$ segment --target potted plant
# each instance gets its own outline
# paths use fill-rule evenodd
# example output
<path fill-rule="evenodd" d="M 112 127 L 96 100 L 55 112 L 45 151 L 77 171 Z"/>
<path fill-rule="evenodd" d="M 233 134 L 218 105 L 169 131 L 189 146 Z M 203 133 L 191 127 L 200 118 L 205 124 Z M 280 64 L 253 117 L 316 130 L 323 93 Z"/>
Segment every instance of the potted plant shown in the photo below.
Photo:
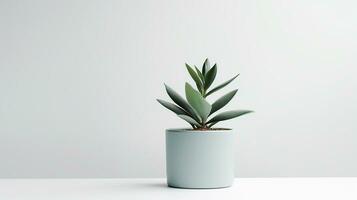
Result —
<path fill-rule="evenodd" d="M 252 112 L 249 110 L 235 110 L 223 112 L 216 114 L 215 113 L 222 108 L 233 98 L 238 89 L 229 92 L 210 104 L 205 98 L 224 87 L 236 79 L 239 74 L 212 89 L 210 87 L 214 81 L 217 73 L 217 65 L 210 66 L 208 58 L 204 62 L 201 72 L 196 66 L 192 67 L 186 64 L 188 72 L 196 84 L 197 90 L 193 88 L 190 84 L 186 82 L 185 87 L 185 99 L 172 89 L 165 84 L 166 92 L 174 103 L 171 103 L 157 98 L 159 103 L 176 114 L 176 115 L 190 124 L 192 128 L 182 129 L 166 129 L 166 154 L 167 184 L 172 187 L 187 188 L 217 188 L 228 187 L 232 185 L 234 178 L 234 145 L 235 133 L 230 128 L 213 128 L 217 123 L 224 120 L 228 120 Z"/>

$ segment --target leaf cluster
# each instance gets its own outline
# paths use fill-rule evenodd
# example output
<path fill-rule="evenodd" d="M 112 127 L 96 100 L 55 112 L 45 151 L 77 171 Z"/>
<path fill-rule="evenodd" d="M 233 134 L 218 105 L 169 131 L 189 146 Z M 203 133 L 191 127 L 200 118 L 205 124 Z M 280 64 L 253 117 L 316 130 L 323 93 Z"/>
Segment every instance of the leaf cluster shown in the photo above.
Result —
<path fill-rule="evenodd" d="M 211 67 L 208 58 L 204 61 L 201 71 L 196 66 L 192 67 L 186 63 L 187 70 L 196 85 L 196 90 L 189 83 L 185 83 L 185 98 L 182 97 L 170 87 L 165 84 L 166 92 L 174 103 L 169 102 L 159 99 L 156 100 L 163 106 L 177 114 L 177 116 L 189 123 L 194 129 L 204 130 L 209 129 L 218 122 L 238 117 L 253 112 L 249 110 L 234 110 L 222 112 L 211 117 L 211 115 L 222 108 L 230 102 L 237 92 L 238 90 L 236 89 L 227 93 L 215 101 L 211 105 L 205 98 L 223 88 L 237 78 L 239 74 L 224 82 L 210 89 L 217 75 L 217 64 L 215 64 Z"/>

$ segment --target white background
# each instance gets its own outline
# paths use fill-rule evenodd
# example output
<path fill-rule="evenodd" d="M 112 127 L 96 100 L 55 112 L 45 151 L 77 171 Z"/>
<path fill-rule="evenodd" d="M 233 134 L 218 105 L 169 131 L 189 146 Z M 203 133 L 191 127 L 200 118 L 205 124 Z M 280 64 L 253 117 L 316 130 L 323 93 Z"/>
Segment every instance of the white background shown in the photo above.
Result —
<path fill-rule="evenodd" d="M 255 113 L 219 125 L 234 128 L 239 135 L 237 143 L 237 176 L 245 177 L 300 176 L 357 176 L 357 122 L 357 81 L 356 77 L 357 27 L 356 1 L 314 1 L 302 0 L 296 1 L 271 0 L 265 1 L 187 1 L 114 1 L 90 1 L 84 0 L 48 1 L 42 0 L 24 1 L 0 0 L 0 177 L 163 177 L 165 173 L 164 146 L 164 129 L 187 126 L 184 122 L 158 104 L 156 98 L 168 99 L 164 90 L 163 81 L 183 95 L 184 83 L 189 77 L 184 66 L 185 62 L 200 66 L 206 57 L 219 64 L 216 84 L 224 81 L 237 73 L 241 74 L 240 78 L 225 89 L 225 93 L 239 86 L 238 96 L 226 108 L 254 109 Z M 219 97 L 223 92 L 214 94 L 209 100 Z"/>

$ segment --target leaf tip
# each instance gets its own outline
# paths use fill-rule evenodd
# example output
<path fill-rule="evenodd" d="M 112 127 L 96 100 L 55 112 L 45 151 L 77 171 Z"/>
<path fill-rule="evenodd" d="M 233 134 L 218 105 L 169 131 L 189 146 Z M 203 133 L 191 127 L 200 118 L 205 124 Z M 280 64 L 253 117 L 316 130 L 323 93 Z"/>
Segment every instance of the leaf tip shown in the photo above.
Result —
<path fill-rule="evenodd" d="M 169 87 L 165 82 L 164 85 L 167 90 Z"/>

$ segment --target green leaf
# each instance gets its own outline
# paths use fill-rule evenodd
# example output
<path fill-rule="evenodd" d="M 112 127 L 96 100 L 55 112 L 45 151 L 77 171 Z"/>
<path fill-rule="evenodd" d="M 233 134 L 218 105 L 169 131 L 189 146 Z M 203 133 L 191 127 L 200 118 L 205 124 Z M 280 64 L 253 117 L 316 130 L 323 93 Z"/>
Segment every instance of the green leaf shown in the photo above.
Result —
<path fill-rule="evenodd" d="M 216 124 L 217 123 L 219 122 L 214 122 L 210 124 L 209 123 L 208 128 L 210 128 Z"/>
<path fill-rule="evenodd" d="M 178 115 L 179 117 L 192 125 L 194 125 L 200 127 L 202 126 L 195 120 L 189 116 L 185 115 Z"/>
<path fill-rule="evenodd" d="M 203 84 L 205 83 L 205 79 L 203 75 L 199 69 L 195 66 L 196 71 L 201 80 Z"/>
<path fill-rule="evenodd" d="M 202 67 L 202 72 L 203 76 L 205 76 L 207 72 L 208 72 L 210 68 L 210 64 L 208 58 L 206 58 Z"/>
<path fill-rule="evenodd" d="M 192 78 L 195 82 L 198 90 L 202 92 L 203 90 L 203 85 L 200 78 L 199 77 L 193 69 L 187 64 L 185 64 L 188 71 Z"/>
<path fill-rule="evenodd" d="M 210 114 L 210 115 L 212 114 L 226 105 L 234 96 L 238 90 L 237 88 L 236 90 L 234 90 L 226 94 L 217 100 L 212 104 L 212 108 Z"/>
<path fill-rule="evenodd" d="M 217 86 L 207 93 L 205 96 L 206 97 L 215 92 L 224 87 L 234 80 L 236 78 L 240 75 L 239 74 L 237 75 L 225 82 Z"/>
<path fill-rule="evenodd" d="M 181 108 L 177 106 L 176 105 L 166 101 L 159 99 L 156 100 L 162 105 L 168 109 L 172 111 L 178 115 L 188 115 L 188 113 Z"/>
<path fill-rule="evenodd" d="M 217 122 L 231 119 L 239 116 L 253 112 L 254 111 L 246 110 L 235 110 L 231 111 L 228 111 L 221 113 L 217 115 L 207 122 L 207 124 L 209 123 L 213 123 Z"/>
<path fill-rule="evenodd" d="M 173 101 L 187 112 L 193 118 L 198 121 L 201 121 L 201 119 L 199 115 L 189 103 L 177 93 L 175 91 L 165 84 L 165 87 L 168 94 Z"/>
<path fill-rule="evenodd" d="M 197 112 L 200 116 L 202 120 L 203 124 L 205 122 L 211 110 L 211 106 L 203 97 L 198 91 L 194 90 L 190 84 L 186 82 L 185 87 L 186 98 L 188 102 Z"/>
<path fill-rule="evenodd" d="M 206 90 L 210 87 L 214 80 L 216 76 L 217 72 L 217 66 L 216 64 L 206 73 L 205 78 L 205 82 L 204 89 Z"/>

